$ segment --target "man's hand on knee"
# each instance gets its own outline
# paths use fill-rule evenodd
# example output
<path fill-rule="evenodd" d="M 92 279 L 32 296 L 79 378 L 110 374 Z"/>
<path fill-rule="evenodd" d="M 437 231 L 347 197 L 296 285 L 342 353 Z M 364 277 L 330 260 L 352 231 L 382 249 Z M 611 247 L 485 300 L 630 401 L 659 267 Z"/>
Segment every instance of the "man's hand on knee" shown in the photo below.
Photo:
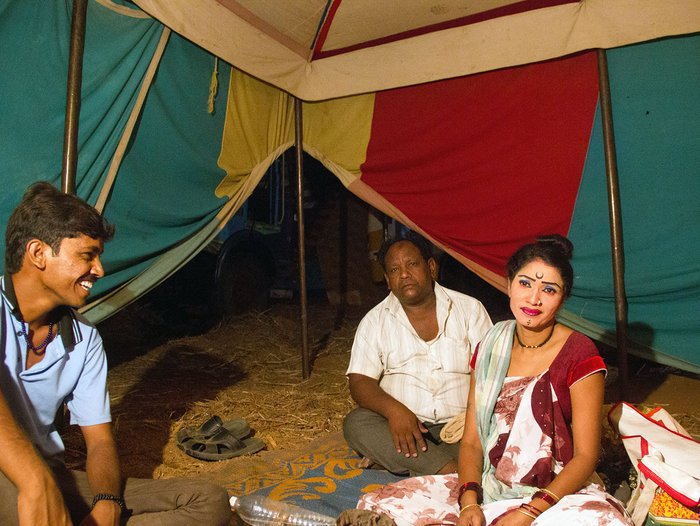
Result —
<path fill-rule="evenodd" d="M 404 406 L 396 407 L 388 417 L 389 428 L 391 432 L 395 448 L 399 454 L 403 454 L 407 457 L 418 457 L 418 451 L 427 451 L 427 446 L 423 436 L 428 431 L 412 411 Z"/>

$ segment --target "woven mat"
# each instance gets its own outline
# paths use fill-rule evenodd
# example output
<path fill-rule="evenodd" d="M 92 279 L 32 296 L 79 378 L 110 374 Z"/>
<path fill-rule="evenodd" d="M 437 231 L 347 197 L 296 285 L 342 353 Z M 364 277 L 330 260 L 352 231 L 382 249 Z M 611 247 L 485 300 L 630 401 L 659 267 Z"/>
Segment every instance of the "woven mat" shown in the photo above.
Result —
<path fill-rule="evenodd" d="M 363 469 L 358 466 L 360 459 L 348 446 L 344 440 L 341 431 L 318 439 L 299 451 L 272 451 L 226 461 L 221 469 L 206 478 L 225 486 L 231 495 L 242 495 L 250 493 L 259 493 L 280 501 L 284 501 L 331 516 L 337 516 L 345 509 L 353 509 L 361 495 L 382 485 L 397 481 L 401 478 L 385 471 Z"/>

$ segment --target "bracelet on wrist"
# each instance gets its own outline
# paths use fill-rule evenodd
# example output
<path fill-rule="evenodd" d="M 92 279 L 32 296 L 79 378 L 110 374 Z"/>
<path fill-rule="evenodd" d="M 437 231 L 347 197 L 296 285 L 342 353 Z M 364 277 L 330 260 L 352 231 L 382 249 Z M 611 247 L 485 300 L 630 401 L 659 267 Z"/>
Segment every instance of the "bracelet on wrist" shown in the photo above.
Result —
<path fill-rule="evenodd" d="M 483 489 L 481 485 L 477 482 L 468 482 L 461 485 L 459 489 L 457 501 L 459 506 L 461 503 L 461 499 L 467 491 L 475 491 L 478 505 L 483 503 Z"/>
<path fill-rule="evenodd" d="M 561 500 L 561 498 L 553 492 L 545 488 L 540 488 L 533 496 L 535 499 L 535 495 L 543 500 L 553 506 Z"/>
<path fill-rule="evenodd" d="M 465 505 L 460 508 L 459 512 L 460 516 L 466 509 L 473 507 L 481 507 L 479 504 L 475 503 L 470 503 Z"/>
<path fill-rule="evenodd" d="M 99 493 L 94 495 L 91 506 L 91 509 L 94 509 L 95 506 L 99 501 L 104 500 L 115 502 L 117 504 L 118 504 L 122 512 L 126 511 L 126 506 L 124 501 L 122 497 L 116 495 L 104 493 Z"/>
<path fill-rule="evenodd" d="M 538 517 L 522 508 L 518 508 L 514 511 L 516 511 L 529 517 L 533 519 L 534 520 Z"/>
<path fill-rule="evenodd" d="M 537 517 L 542 514 L 543 511 L 536 507 L 532 505 L 527 503 L 520 504 L 520 508 L 532 514 L 536 517 Z"/>

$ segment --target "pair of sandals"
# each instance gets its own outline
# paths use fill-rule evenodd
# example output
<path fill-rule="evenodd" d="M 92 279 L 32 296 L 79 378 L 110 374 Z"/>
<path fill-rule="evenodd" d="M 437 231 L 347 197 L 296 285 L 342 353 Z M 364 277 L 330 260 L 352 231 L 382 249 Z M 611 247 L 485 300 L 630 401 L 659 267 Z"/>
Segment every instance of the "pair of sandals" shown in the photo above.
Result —
<path fill-rule="evenodd" d="M 218 461 L 255 453 L 263 449 L 266 445 L 261 439 L 251 436 L 251 428 L 245 419 L 239 418 L 223 421 L 220 417 L 215 415 L 198 427 L 186 427 L 177 432 L 177 446 L 188 455 L 201 460 L 212 461 Z"/>

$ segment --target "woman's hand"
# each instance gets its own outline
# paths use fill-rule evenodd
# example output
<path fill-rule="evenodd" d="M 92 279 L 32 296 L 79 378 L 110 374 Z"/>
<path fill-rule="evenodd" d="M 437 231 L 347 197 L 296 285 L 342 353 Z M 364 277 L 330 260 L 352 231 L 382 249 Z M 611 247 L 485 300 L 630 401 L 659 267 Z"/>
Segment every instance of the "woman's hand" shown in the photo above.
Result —
<path fill-rule="evenodd" d="M 519 511 L 517 507 L 506 512 L 497 518 L 493 523 L 496 526 L 528 526 L 532 524 L 535 519 Z"/>
<path fill-rule="evenodd" d="M 460 514 L 457 522 L 457 526 L 486 526 L 485 517 L 482 510 L 480 506 L 472 506 L 467 508 Z"/>

